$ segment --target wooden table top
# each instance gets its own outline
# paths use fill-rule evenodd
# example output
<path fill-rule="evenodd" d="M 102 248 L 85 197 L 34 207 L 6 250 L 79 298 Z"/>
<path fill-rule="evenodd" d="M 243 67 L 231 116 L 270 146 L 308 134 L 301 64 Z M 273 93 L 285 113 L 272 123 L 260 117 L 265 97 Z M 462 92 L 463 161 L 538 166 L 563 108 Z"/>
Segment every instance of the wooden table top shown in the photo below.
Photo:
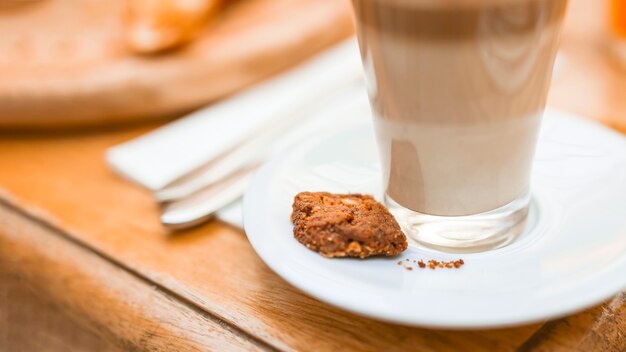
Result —
<path fill-rule="evenodd" d="M 0 346 L 12 344 L 14 350 L 65 349 L 69 345 L 87 350 L 135 349 L 140 350 L 361 350 L 486 351 L 503 350 L 624 351 L 626 344 L 626 295 L 622 293 L 601 305 L 562 319 L 518 327 L 489 330 L 457 331 L 433 330 L 389 324 L 351 314 L 306 296 L 274 274 L 255 254 L 242 231 L 217 222 L 169 236 L 158 222 L 158 209 L 148 192 L 121 179 L 105 165 L 103 154 L 108 147 L 147 132 L 156 124 L 96 131 L 19 134 L 5 134 L 0 137 Z M 572 0 L 563 39 L 561 62 L 552 88 L 550 105 L 597 119 L 626 133 L 626 72 L 609 56 L 602 24 L 605 17 L 600 2 Z M 37 296 L 36 303 L 25 302 Z"/>

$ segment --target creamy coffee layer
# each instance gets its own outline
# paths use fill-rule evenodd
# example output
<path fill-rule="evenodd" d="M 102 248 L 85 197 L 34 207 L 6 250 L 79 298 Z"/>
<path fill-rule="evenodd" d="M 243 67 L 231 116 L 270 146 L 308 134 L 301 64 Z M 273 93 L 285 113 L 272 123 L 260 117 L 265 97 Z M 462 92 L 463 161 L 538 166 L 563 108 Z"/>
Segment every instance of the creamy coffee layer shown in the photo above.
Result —
<path fill-rule="evenodd" d="M 387 185 L 387 193 L 394 201 L 412 210 L 434 215 L 467 215 L 492 210 L 508 203 L 525 193 L 529 183 L 529 168 L 532 162 L 533 150 L 541 117 L 541 113 L 524 117 L 500 120 L 479 124 L 434 124 L 426 122 L 399 123 L 386 119 L 375 119 L 384 170 L 389 170 L 383 175 Z"/>
<path fill-rule="evenodd" d="M 565 10 L 566 0 L 525 0 L 503 1 L 496 5 L 491 1 L 471 1 L 472 6 L 446 7 L 418 6 L 426 0 L 416 0 L 409 6 L 402 1 L 354 0 L 362 54 L 376 126 L 388 195 L 398 203 L 412 210 L 433 215 L 468 215 L 492 210 L 512 201 L 527 191 L 535 142 L 551 76 L 552 65 L 557 47 L 558 23 Z"/>

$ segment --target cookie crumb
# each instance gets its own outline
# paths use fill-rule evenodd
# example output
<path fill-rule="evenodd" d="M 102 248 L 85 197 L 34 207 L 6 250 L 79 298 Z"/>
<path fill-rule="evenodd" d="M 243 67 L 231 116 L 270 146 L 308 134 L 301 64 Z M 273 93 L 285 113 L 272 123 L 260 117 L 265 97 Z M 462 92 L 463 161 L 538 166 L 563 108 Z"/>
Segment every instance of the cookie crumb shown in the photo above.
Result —
<path fill-rule="evenodd" d="M 417 260 L 413 259 L 405 259 L 405 261 L 416 263 L 418 267 L 422 269 L 429 268 L 435 271 L 437 268 L 446 269 L 457 269 L 466 263 L 461 259 L 449 261 L 442 261 L 431 259 L 426 262 L 421 259 Z M 398 261 L 396 265 L 402 265 L 403 261 Z M 414 268 L 408 269 L 409 265 L 404 267 L 408 270 L 412 270 Z"/>
<path fill-rule="evenodd" d="M 416 263 L 420 269 L 431 268 L 429 269 L 436 270 L 437 268 L 448 269 L 457 269 L 466 263 L 461 259 L 449 261 L 440 261 L 433 259 L 431 259 L 426 262 L 421 259 L 417 260 L 413 259 L 406 259 L 403 261 L 401 260 L 397 262 L 397 266 L 402 266 L 405 261 Z M 413 267 L 409 266 L 408 264 L 403 267 L 407 270 L 413 270 Z"/>

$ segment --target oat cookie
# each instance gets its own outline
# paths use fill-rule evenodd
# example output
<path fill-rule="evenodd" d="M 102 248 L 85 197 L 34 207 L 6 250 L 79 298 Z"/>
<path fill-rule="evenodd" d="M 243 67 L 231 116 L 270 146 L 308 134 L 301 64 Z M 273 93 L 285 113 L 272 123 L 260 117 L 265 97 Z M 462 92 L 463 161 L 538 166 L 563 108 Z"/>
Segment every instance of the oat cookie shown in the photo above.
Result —
<path fill-rule="evenodd" d="M 358 257 L 363 258 L 375 255 L 394 256 L 404 251 L 408 245 L 407 240 L 396 221 L 386 208 L 369 195 L 353 194 L 333 194 L 325 192 L 302 192 L 295 196 L 291 218 L 294 225 L 294 236 L 302 244 L 326 257 Z"/>

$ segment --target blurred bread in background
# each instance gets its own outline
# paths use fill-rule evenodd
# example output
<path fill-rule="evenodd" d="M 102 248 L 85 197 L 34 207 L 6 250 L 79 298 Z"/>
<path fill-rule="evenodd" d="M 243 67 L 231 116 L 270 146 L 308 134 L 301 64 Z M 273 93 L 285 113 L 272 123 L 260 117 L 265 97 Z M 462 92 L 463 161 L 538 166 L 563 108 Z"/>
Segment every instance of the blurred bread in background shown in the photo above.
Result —
<path fill-rule="evenodd" d="M 212 16 L 216 15 L 221 7 L 227 0 L 128 0 L 128 30 L 127 39 L 130 46 L 134 51 L 141 53 L 152 53 L 174 48 L 191 40 Z"/>
<path fill-rule="evenodd" d="M 0 125 L 0 129 L 41 129 L 107 125 L 176 116 L 235 93 L 299 63 L 354 33 L 349 0 L 38 0 L 0 8 Z"/>

